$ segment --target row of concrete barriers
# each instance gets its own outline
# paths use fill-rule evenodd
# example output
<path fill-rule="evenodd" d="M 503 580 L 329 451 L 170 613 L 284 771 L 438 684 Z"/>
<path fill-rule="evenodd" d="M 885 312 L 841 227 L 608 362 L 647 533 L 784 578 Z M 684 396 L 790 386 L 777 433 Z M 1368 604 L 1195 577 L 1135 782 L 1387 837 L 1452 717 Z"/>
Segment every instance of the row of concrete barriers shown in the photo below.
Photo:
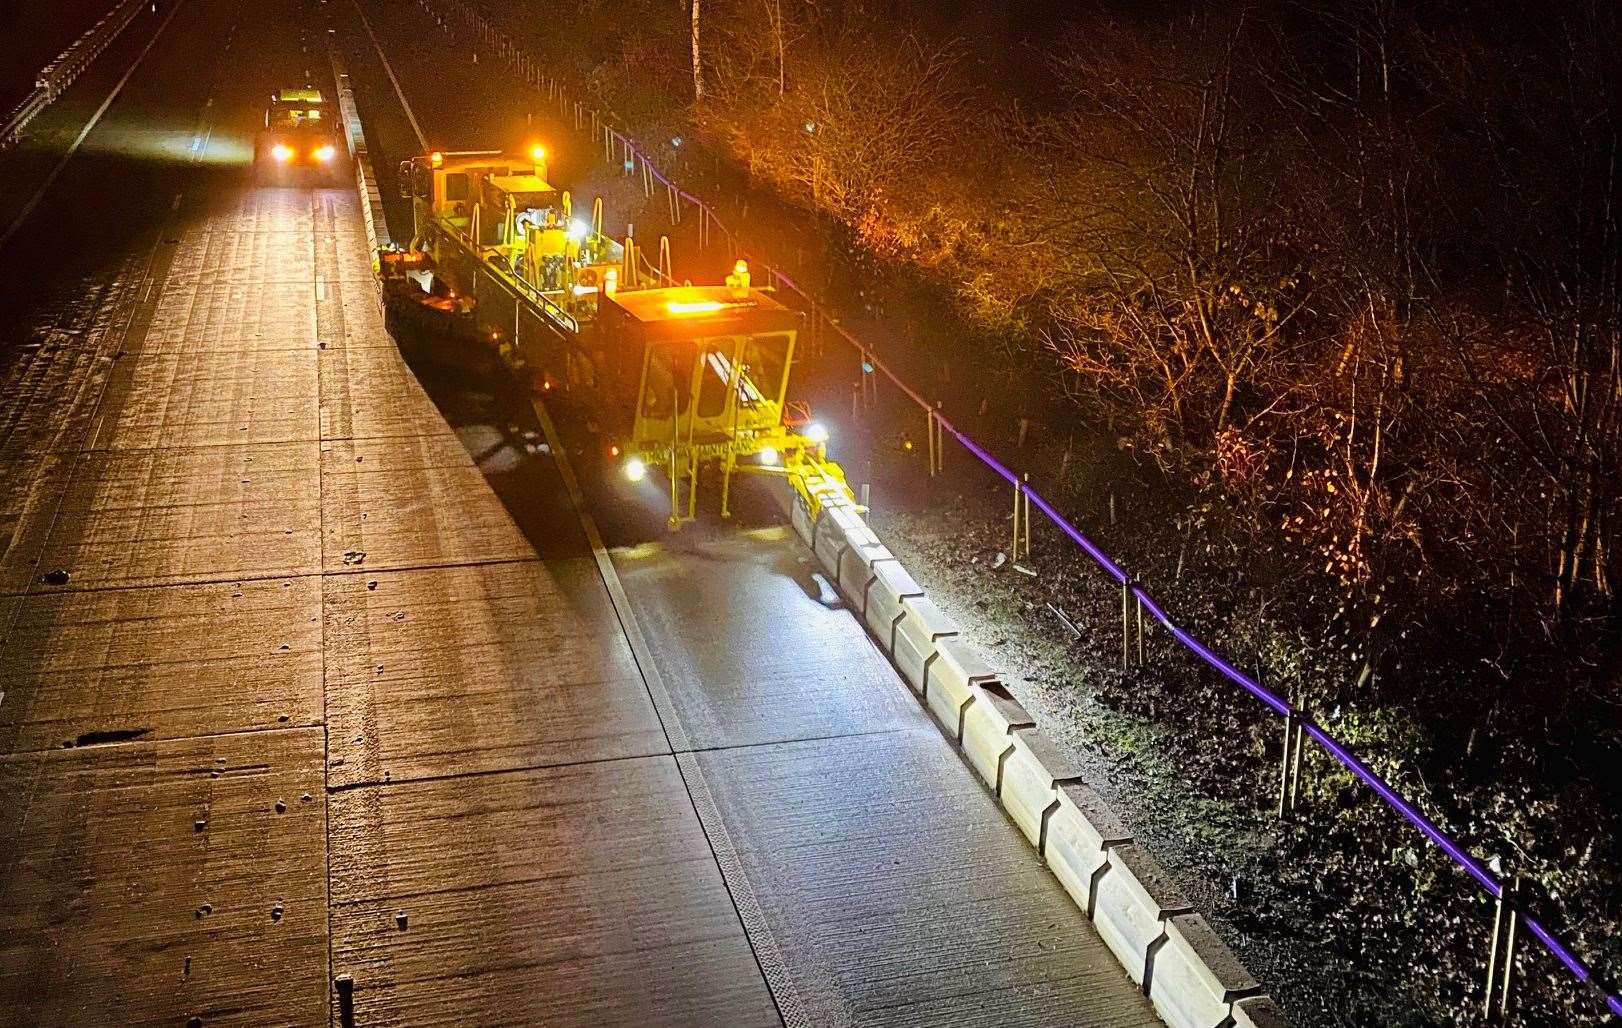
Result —
<path fill-rule="evenodd" d="M 814 519 L 803 499 L 796 498 L 792 523 L 860 620 L 1005 809 L 1166 1022 L 1178 1028 L 1281 1028 L 1287 1023 L 1275 1003 L 1176 888 L 1156 861 L 1141 847 L 1060 749 L 1050 743 L 955 623 L 937 607 L 846 498 L 830 490 Z"/>
<path fill-rule="evenodd" d="M 14 142 L 31 120 L 58 98 L 108 45 L 121 34 L 149 0 L 125 0 L 87 30 L 53 61 L 42 68 L 36 77 L 35 87 L 23 101 L 16 106 L 0 129 L 0 148 Z"/>
<path fill-rule="evenodd" d="M 378 181 L 369 154 L 350 79 L 340 53 L 333 30 L 328 31 L 329 56 L 337 90 L 337 103 L 348 153 L 352 160 L 371 260 L 376 271 L 380 249 L 392 245 L 386 222 L 384 205 Z"/>

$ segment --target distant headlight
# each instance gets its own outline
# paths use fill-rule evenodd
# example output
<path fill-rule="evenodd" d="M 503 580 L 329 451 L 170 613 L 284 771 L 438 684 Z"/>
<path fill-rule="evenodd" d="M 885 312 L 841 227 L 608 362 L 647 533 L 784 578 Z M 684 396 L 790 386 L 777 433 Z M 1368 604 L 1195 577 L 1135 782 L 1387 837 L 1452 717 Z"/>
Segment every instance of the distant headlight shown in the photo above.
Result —
<path fill-rule="evenodd" d="M 284 163 L 290 160 L 294 156 L 294 151 L 289 146 L 279 143 L 274 145 L 271 151 L 272 156 L 276 161 Z"/>
<path fill-rule="evenodd" d="M 642 481 L 646 474 L 646 466 L 642 460 L 632 457 L 623 464 L 623 471 L 627 480 L 634 483 Z"/>
<path fill-rule="evenodd" d="M 336 152 L 335 147 L 330 145 L 324 145 L 315 150 L 313 155 L 317 161 L 324 162 L 330 161 L 334 157 Z"/>

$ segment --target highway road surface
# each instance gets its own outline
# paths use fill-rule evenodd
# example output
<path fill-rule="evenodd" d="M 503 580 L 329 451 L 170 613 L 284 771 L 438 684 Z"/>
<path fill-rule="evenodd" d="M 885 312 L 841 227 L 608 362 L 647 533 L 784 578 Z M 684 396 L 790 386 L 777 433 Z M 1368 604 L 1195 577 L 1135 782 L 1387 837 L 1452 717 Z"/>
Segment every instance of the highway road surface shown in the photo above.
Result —
<path fill-rule="evenodd" d="M 182 0 L 107 57 L 125 65 L 157 40 L 0 254 L 0 782 L 0 1024 L 1156 1025 L 1146 1000 L 847 611 L 817 603 L 804 549 L 758 495 L 738 525 L 704 524 L 667 537 L 634 495 L 589 478 L 572 491 L 543 417 L 503 385 L 425 372 L 426 391 L 382 326 L 353 187 L 257 182 L 248 164 L 266 95 L 283 84 L 330 86 L 324 30 L 331 23 L 354 51 L 352 14 L 301 0 Z M 0 232 L 19 210 L 120 76 L 98 69 L 0 167 L 17 184 L 0 205 Z"/>

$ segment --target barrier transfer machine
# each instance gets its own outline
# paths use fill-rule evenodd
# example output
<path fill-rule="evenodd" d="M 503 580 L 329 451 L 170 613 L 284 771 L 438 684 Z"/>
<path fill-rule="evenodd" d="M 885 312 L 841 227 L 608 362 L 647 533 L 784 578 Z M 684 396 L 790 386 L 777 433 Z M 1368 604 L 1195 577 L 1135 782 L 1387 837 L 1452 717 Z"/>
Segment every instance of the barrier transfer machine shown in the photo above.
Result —
<path fill-rule="evenodd" d="M 651 267 L 632 237 L 619 242 L 604 235 L 601 200 L 594 203 L 589 220 L 577 216 L 570 194 L 549 182 L 545 150 L 537 146 L 522 154 L 499 151 L 432 152 L 400 164 L 401 193 L 412 201 L 413 235 L 409 249 L 382 253 L 379 260 L 390 316 L 446 336 L 469 361 L 495 359 L 542 392 L 561 392 L 588 411 L 599 432 L 599 449 L 633 483 L 661 470 L 668 478 L 671 528 L 696 518 L 701 477 L 705 470 L 721 474 L 721 514 L 728 517 L 732 478 L 738 472 L 785 477 L 814 514 L 828 489 L 850 496 L 840 467 L 826 459 L 826 433 L 803 405 L 786 400 L 801 316 L 752 283 L 747 263 L 739 260 L 723 285 L 675 284 L 666 257 Z"/>

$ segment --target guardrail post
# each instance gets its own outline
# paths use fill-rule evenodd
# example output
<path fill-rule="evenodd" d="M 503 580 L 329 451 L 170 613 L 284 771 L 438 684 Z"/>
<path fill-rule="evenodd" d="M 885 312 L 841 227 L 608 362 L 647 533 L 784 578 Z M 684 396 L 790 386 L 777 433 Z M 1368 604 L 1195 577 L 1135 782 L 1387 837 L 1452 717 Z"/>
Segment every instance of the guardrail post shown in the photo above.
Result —
<path fill-rule="evenodd" d="M 1484 1015 L 1489 1023 L 1502 1024 L 1507 1022 L 1511 1007 L 1516 939 L 1520 915 L 1519 907 L 1522 896 L 1522 878 L 1517 875 L 1503 883 L 1496 902 L 1484 1002 Z"/>

